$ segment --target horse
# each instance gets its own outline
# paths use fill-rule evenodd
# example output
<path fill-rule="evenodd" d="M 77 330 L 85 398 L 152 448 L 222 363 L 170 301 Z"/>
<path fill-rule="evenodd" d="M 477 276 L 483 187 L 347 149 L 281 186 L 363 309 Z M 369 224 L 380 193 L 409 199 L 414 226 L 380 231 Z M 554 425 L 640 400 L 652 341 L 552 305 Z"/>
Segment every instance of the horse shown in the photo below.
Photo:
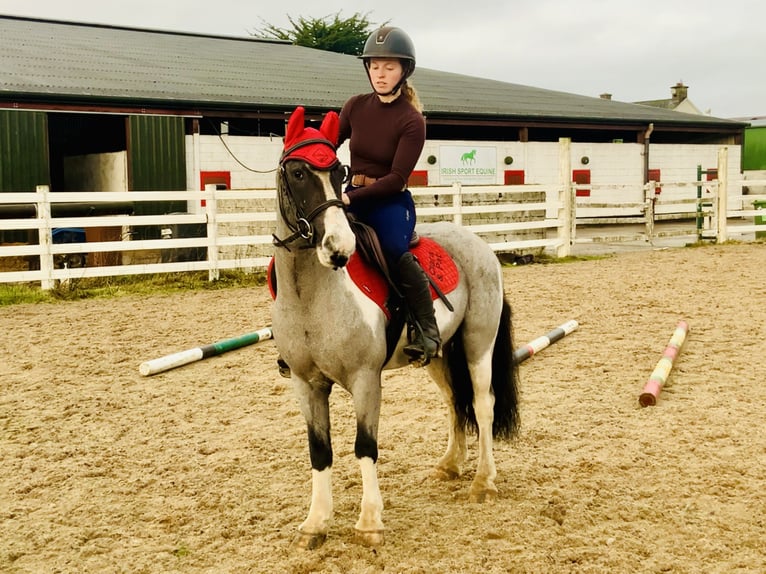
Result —
<path fill-rule="evenodd" d="M 300 106 L 290 115 L 277 175 L 277 217 L 273 263 L 277 288 L 272 307 L 272 331 L 278 352 L 290 367 L 290 379 L 307 426 L 309 453 L 312 470 L 312 490 L 308 514 L 291 543 L 303 549 L 314 549 L 325 543 L 333 513 L 331 474 L 333 459 L 330 429 L 329 395 L 336 384 L 351 394 L 356 416 L 355 454 L 361 471 L 362 491 L 359 517 L 355 525 L 355 537 L 360 544 L 375 547 L 384 543 L 383 504 L 376 471 L 382 370 L 409 366 L 402 348 L 407 342 L 406 329 L 402 329 L 393 350 L 387 349 L 386 330 L 388 319 L 383 310 L 368 298 L 350 278 L 347 265 L 356 250 L 356 238 L 340 197 L 347 170 L 336 157 L 338 115 L 332 111 L 326 113 L 319 129 L 304 126 L 304 110 Z M 467 455 L 466 432 L 478 433 L 478 462 L 468 495 L 472 501 L 485 502 L 498 496 L 492 438 L 511 439 L 519 426 L 517 366 L 513 358 L 511 307 L 504 293 L 500 262 L 489 246 L 475 234 L 448 221 L 417 225 L 418 235 L 435 240 L 449 253 L 460 275 L 456 286 L 448 295 L 448 302 L 436 300 L 435 311 L 443 341 L 441 353 L 425 367 L 440 389 L 449 409 L 446 450 L 432 471 L 435 478 L 446 480 L 460 478 Z"/>
<path fill-rule="evenodd" d="M 471 164 L 476 162 L 475 156 L 477 151 L 478 150 L 474 149 L 469 152 L 463 153 L 461 157 L 461 162 L 465 164 L 467 163 Z"/>

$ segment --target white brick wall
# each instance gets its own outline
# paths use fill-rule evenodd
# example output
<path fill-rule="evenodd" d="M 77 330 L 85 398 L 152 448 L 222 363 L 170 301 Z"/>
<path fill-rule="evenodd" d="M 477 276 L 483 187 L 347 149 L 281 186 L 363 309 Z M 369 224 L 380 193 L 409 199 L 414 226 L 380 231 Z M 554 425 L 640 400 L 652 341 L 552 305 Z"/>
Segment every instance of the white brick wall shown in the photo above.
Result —
<path fill-rule="evenodd" d="M 205 171 L 227 171 L 231 173 L 231 185 L 233 189 L 256 188 L 273 188 L 275 184 L 275 169 L 282 150 L 281 137 L 249 137 L 222 136 L 228 147 L 238 160 L 256 172 L 248 170 L 235 160 L 217 136 L 199 136 L 200 170 Z M 643 184 L 643 145 L 634 143 L 598 143 L 572 142 L 571 147 L 571 169 L 591 169 L 592 184 Z M 558 181 L 559 142 L 496 142 L 450 141 L 450 145 L 496 146 L 497 152 L 497 184 L 501 186 L 504 170 L 525 170 L 526 183 L 552 183 Z M 650 169 L 661 169 L 663 181 L 690 181 L 696 177 L 696 167 L 699 163 L 706 169 L 716 167 L 719 145 L 650 144 Z M 427 171 L 430 185 L 439 185 L 439 165 L 426 162 L 429 156 L 439 156 L 439 146 L 448 142 L 436 140 L 428 140 L 415 169 Z M 741 179 L 739 170 L 741 153 L 740 146 L 729 145 L 729 180 Z M 194 165 L 194 139 L 187 135 L 187 172 L 191 174 L 189 183 L 190 189 L 198 189 L 199 183 L 193 181 Z M 348 163 L 348 147 L 345 143 L 337 153 L 343 163 Z M 507 166 L 503 161 L 506 156 L 513 157 L 513 163 Z M 583 156 L 590 158 L 587 166 L 580 163 Z"/>
<path fill-rule="evenodd" d="M 187 137 L 187 167 L 189 175 L 188 189 L 199 189 L 199 180 L 194 171 L 195 155 L 194 142 L 199 141 L 199 170 L 204 171 L 226 171 L 231 173 L 231 187 L 235 189 L 256 188 L 273 189 L 275 185 L 275 171 L 283 146 L 281 137 L 248 137 L 223 135 L 226 147 L 217 136 Z M 644 146 L 636 143 L 602 143 L 572 142 L 571 147 L 571 169 L 590 169 L 593 188 L 588 201 L 596 203 L 630 202 L 639 203 L 643 201 L 644 157 Z M 489 142 L 428 140 L 415 169 L 427 171 L 430 185 L 440 185 L 439 146 L 445 144 L 467 146 L 493 146 L 497 149 L 496 184 L 502 185 L 504 170 L 524 170 L 527 184 L 549 184 L 558 182 L 559 160 L 559 142 Z M 690 182 L 696 178 L 697 164 L 702 165 L 703 169 L 714 168 L 717 164 L 719 145 L 651 144 L 649 168 L 661 170 L 662 182 Z M 742 180 L 739 170 L 741 151 L 739 146 L 729 145 L 729 181 Z M 663 199 L 671 197 L 690 197 L 697 192 L 693 187 L 663 187 Z M 344 144 L 337 153 L 344 165 L 349 163 L 348 145 Z M 741 188 L 729 187 L 729 198 L 741 196 Z M 251 233 L 263 234 L 267 226 L 261 225 Z M 427 158 L 432 155 L 437 158 L 436 164 L 429 164 Z M 503 161 L 508 155 L 514 159 L 510 165 Z M 578 207 L 578 216 L 588 216 L 586 208 L 581 215 Z M 583 156 L 588 158 L 587 165 L 582 162 Z M 624 187 L 600 188 L 607 185 Z M 242 207 L 252 211 L 252 206 Z M 483 220 L 475 222 L 490 223 Z"/>

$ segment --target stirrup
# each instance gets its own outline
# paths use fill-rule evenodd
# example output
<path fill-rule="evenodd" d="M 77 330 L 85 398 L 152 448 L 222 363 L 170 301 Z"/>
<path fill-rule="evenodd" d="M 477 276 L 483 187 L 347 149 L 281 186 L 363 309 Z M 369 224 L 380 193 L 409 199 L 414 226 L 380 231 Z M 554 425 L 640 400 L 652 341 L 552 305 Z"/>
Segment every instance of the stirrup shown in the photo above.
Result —
<path fill-rule="evenodd" d="M 434 340 L 424 335 L 420 339 L 416 339 L 407 345 L 403 347 L 403 351 L 408 357 L 410 363 L 418 367 L 429 365 L 431 358 L 438 356 L 440 346 L 439 342 Z M 435 344 L 435 349 L 433 353 L 427 353 L 425 339 L 428 339 Z"/>
<path fill-rule="evenodd" d="M 280 357 L 278 357 L 277 362 L 279 373 L 281 377 L 287 378 L 291 378 L 291 373 L 289 365 Z"/>

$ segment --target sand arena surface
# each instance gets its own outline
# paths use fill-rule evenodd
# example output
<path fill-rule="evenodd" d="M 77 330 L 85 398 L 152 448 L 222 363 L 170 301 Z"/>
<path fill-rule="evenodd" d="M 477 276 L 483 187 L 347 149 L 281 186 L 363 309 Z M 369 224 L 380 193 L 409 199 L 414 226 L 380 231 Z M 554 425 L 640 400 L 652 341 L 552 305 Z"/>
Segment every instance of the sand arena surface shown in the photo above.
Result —
<path fill-rule="evenodd" d="M 0 572 L 354 573 L 594 572 L 751 573 L 766 572 L 766 366 L 766 247 L 762 243 L 626 253 L 602 260 L 505 268 L 506 288 L 513 310 L 517 346 L 573 318 L 580 329 L 522 364 L 522 431 L 513 443 L 496 443 L 499 498 L 494 504 L 473 504 L 466 499 L 477 451 L 471 438 L 465 476 L 453 482 L 434 482 L 427 475 L 446 445 L 445 410 L 436 388 L 421 370 L 407 369 L 385 374 L 380 438 L 379 476 L 385 505 L 386 545 L 374 551 L 352 543 L 362 484 L 353 451 L 354 420 L 349 396 L 339 388 L 333 393 L 335 521 L 325 546 L 314 552 L 292 552 L 288 545 L 309 507 L 310 475 L 305 429 L 288 382 L 277 375 L 274 343 L 268 341 L 152 377 L 141 377 L 137 368 L 143 360 L 246 333 L 270 324 L 270 302 L 267 287 L 0 308 Z M 687 319 L 691 331 L 656 406 L 641 409 L 637 398 L 680 319 Z"/>

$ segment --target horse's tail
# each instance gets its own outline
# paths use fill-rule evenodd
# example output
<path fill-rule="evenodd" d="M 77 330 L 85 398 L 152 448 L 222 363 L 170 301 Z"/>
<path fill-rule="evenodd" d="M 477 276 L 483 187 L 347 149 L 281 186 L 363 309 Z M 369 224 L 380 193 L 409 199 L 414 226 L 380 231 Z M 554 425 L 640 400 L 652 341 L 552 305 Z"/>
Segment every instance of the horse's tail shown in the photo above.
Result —
<path fill-rule="evenodd" d="M 502 311 L 492 355 L 492 363 L 491 388 L 494 395 L 493 437 L 501 439 L 511 439 L 519 428 L 518 367 L 513 357 L 512 312 L 509 302 L 504 299 Z M 473 404 L 474 394 L 465 353 L 461 326 L 451 339 L 444 353 L 449 373 L 449 378 L 454 398 L 454 406 L 458 419 L 458 424 L 474 432 L 478 430 Z"/>

